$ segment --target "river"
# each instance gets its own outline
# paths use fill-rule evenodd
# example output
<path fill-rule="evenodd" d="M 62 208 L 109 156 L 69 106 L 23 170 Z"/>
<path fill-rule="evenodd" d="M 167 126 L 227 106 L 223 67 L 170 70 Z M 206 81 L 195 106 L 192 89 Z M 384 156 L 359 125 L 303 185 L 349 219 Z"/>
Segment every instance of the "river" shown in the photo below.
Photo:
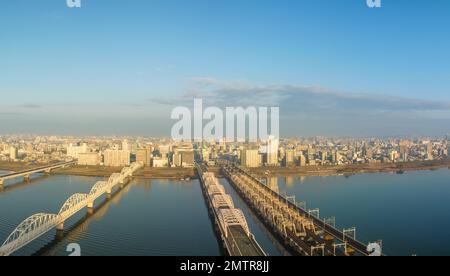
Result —
<path fill-rule="evenodd" d="M 295 195 L 297 201 L 306 201 L 309 209 L 320 208 L 321 217 L 335 216 L 338 228 L 357 227 L 357 238 L 365 242 L 382 240 L 384 253 L 390 255 L 450 255 L 450 215 L 450 170 L 442 169 L 434 171 L 422 171 L 399 174 L 382 173 L 378 174 L 362 174 L 349 177 L 340 176 L 318 177 L 282 177 L 270 179 L 271 187 L 279 190 L 281 194 Z M 79 243 L 83 255 L 216 256 L 222 253 L 210 220 L 198 181 L 150 180 L 133 180 L 124 189 L 116 190 L 111 198 L 102 197 L 96 201 L 94 213 L 89 214 L 84 210 L 65 223 L 65 232 L 59 233 L 54 230 L 34 241 L 14 254 L 17 255 L 68 255 L 67 244 Z M 0 193 L 0 242 L 4 241 L 14 228 L 27 217 L 37 213 L 57 213 L 66 199 L 75 193 L 88 193 L 93 185 L 102 178 L 56 175 L 52 176 L 34 175 L 29 183 L 7 181 Z M 232 196 L 236 206 L 243 210 L 251 230 L 260 244 L 268 254 L 274 256 L 287 254 L 257 219 L 228 183 L 221 179 L 228 193 Z"/>

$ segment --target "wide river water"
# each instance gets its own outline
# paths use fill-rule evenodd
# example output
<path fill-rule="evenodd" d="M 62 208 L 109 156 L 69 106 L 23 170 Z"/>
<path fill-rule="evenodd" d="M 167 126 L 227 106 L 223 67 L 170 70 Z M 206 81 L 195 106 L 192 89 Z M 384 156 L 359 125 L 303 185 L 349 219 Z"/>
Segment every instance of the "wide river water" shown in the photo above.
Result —
<path fill-rule="evenodd" d="M 340 176 L 318 177 L 282 177 L 267 180 L 271 186 L 282 194 L 295 195 L 297 201 L 306 201 L 309 209 L 320 208 L 321 217 L 335 216 L 338 228 L 348 228 L 353 226 L 357 227 L 357 238 L 365 242 L 382 240 L 384 253 L 391 255 L 450 255 L 450 169 L 432 171 L 409 172 L 404 174 L 364 174 L 347 177 Z M 122 190 L 118 190 L 111 198 L 102 197 L 96 201 L 94 213 L 90 214 L 83 210 L 66 222 L 64 232 L 58 234 L 53 230 L 15 253 L 15 255 L 68 255 L 66 248 L 69 243 L 79 243 L 82 255 L 183 255 L 220 255 L 221 251 L 211 224 L 198 181 L 150 180 L 134 180 Z M 66 176 L 45 176 L 35 175 L 29 183 L 14 182 L 8 181 L 0 193 L 0 245 L 18 224 L 31 215 L 38 213 L 57 213 L 66 199 L 75 193 L 88 193 L 91 187 L 102 178 Z M 285 253 L 225 180 L 220 180 L 232 197 L 237 207 L 243 209 L 251 229 L 258 241 L 269 255 L 281 255 Z"/>

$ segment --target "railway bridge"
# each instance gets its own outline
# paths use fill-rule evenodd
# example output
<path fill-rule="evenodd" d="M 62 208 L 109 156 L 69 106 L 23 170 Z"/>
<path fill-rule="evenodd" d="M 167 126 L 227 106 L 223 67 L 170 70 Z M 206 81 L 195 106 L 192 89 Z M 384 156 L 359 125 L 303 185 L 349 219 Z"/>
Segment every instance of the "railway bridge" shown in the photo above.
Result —
<path fill-rule="evenodd" d="M 278 192 L 274 191 L 253 176 L 248 172 L 232 163 L 224 163 L 222 167 L 223 174 L 231 184 L 246 202 L 258 215 L 266 225 L 273 232 L 284 242 L 286 247 L 301 255 L 308 256 L 347 256 L 354 255 L 367 256 L 374 252 L 367 252 L 368 246 L 356 239 L 356 229 L 352 228 L 341 230 L 336 229 L 334 220 L 320 220 L 320 215 L 318 210 L 306 210 L 306 208 L 298 205 L 294 200 L 281 196 Z M 381 253 L 381 240 L 375 244 L 379 246 Z"/>

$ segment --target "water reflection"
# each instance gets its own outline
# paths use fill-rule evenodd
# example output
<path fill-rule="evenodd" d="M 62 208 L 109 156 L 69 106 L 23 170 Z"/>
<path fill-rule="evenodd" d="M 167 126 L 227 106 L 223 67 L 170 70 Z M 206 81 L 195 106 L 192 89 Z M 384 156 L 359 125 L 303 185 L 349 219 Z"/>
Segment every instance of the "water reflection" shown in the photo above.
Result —
<path fill-rule="evenodd" d="M 67 221 L 65 231 L 59 233 L 55 230 L 50 231 L 23 248 L 13 255 L 58 255 L 67 256 L 66 245 L 74 242 L 80 244 L 83 256 L 115 255 L 171 256 L 220 256 L 220 248 L 211 224 L 198 181 L 153 180 L 135 179 L 131 184 L 118 191 L 109 199 L 104 196 L 98 199 L 93 212 L 87 214 L 81 211 Z M 37 212 L 52 213 L 59 209 L 62 203 L 72 194 L 89 192 L 93 184 L 104 178 L 76 177 L 57 175 L 40 180 L 36 180 L 40 185 L 31 184 L 0 195 L 0 239 L 4 240 L 23 219 Z"/>
<path fill-rule="evenodd" d="M 267 184 L 266 184 L 270 189 L 279 194 L 280 192 L 278 184 L 278 178 L 276 177 L 270 177 L 266 179 L 267 183 L 266 181 Z"/>
<path fill-rule="evenodd" d="M 288 187 L 292 187 L 294 184 L 294 177 L 292 176 L 288 176 L 285 178 L 286 186 Z"/>
<path fill-rule="evenodd" d="M 365 242 L 371 242 L 382 239 L 386 255 L 450 255 L 450 237 L 448 233 L 450 226 L 450 187 L 448 179 L 450 179 L 450 171 L 446 169 L 441 170 L 408 172 L 403 174 L 389 173 L 363 174 L 338 176 L 316 177 L 310 176 L 306 178 L 300 177 L 292 187 L 284 177 L 279 178 L 279 189 L 285 194 L 296 196 L 297 201 L 307 201 L 309 209 L 320 208 L 321 218 L 336 217 L 338 229 L 357 227 L 357 238 Z"/>
<path fill-rule="evenodd" d="M 67 244 L 72 243 L 76 243 L 82 239 L 87 232 L 89 224 L 95 221 L 99 221 L 103 219 L 107 213 L 112 203 L 115 205 L 119 204 L 123 197 L 128 194 L 133 184 L 128 184 L 122 188 L 118 188 L 112 195 L 106 196 L 106 199 L 94 209 L 89 209 L 85 217 L 80 220 L 67 230 L 65 231 L 57 231 L 54 240 L 52 241 L 32 255 L 39 256 L 55 256 L 59 252 L 64 251 Z M 141 182 L 135 185 L 140 186 L 147 190 L 151 190 L 151 182 L 145 183 Z"/>

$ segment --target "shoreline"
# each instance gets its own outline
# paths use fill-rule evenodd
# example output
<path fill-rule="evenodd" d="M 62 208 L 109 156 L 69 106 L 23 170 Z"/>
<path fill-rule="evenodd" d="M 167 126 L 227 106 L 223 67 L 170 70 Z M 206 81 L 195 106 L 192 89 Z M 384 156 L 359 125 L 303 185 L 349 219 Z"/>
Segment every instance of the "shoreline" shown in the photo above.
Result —
<path fill-rule="evenodd" d="M 139 179 L 179 179 L 196 178 L 196 174 L 194 168 L 156 168 L 146 167 L 139 170 L 134 174 L 134 178 Z M 75 176 L 98 177 L 110 177 L 114 173 L 120 173 L 123 167 L 114 167 L 92 166 L 73 166 L 63 169 L 56 170 L 50 174 L 59 175 L 71 175 Z"/>
<path fill-rule="evenodd" d="M 353 165 L 302 167 L 270 167 L 248 168 L 249 171 L 259 177 L 306 176 L 349 176 L 357 174 L 386 173 L 396 173 L 401 174 L 405 172 L 433 170 L 448 168 L 450 169 L 450 159 L 445 160 L 412 162 L 398 163 Z M 197 176 L 194 168 L 159 168 L 145 167 L 135 173 L 134 177 L 138 179 L 196 179 Z M 50 173 L 53 175 L 67 175 L 91 177 L 108 177 L 114 173 L 120 173 L 122 167 L 86 166 L 72 166 L 70 167 L 56 170 Z M 0 162 L 0 170 L 11 171 L 23 170 L 41 166 L 41 164 L 31 164 L 11 162 Z M 221 174 L 216 166 L 209 168 L 217 174 Z"/>
<path fill-rule="evenodd" d="M 450 159 L 445 160 L 412 162 L 399 163 L 377 164 L 348 165 L 334 166 L 303 167 L 271 167 L 249 168 L 249 171 L 259 177 L 266 176 L 264 177 L 289 176 L 349 176 L 359 174 L 390 173 L 402 174 L 406 172 L 417 171 L 423 171 L 444 169 L 446 168 L 450 169 Z"/>

